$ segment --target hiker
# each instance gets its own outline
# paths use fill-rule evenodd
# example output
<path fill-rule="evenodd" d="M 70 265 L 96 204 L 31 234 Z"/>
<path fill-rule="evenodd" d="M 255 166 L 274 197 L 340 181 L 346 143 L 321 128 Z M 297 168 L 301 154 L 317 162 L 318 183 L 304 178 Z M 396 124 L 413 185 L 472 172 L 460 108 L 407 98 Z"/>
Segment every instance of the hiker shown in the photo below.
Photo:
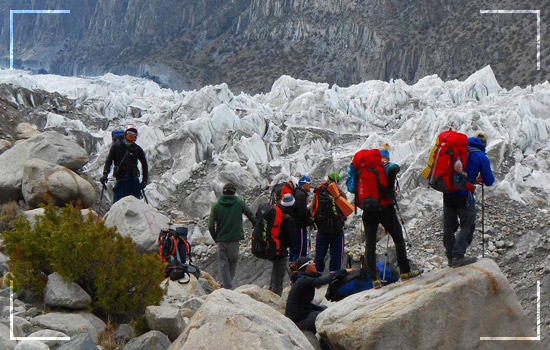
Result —
<path fill-rule="evenodd" d="M 280 203 L 276 205 L 281 209 L 283 215 L 279 230 L 278 237 L 280 248 L 280 254 L 275 258 L 271 260 L 273 265 L 270 286 L 270 290 L 277 295 L 281 296 L 283 289 L 284 276 L 287 274 L 287 268 L 288 248 L 295 245 L 295 235 L 296 229 L 294 220 L 290 214 L 293 213 L 293 207 L 295 203 L 294 197 L 289 192 L 282 197 Z"/>
<path fill-rule="evenodd" d="M 234 288 L 232 282 L 235 275 L 238 260 L 239 250 L 239 241 L 244 239 L 244 235 L 242 223 L 242 213 L 254 224 L 255 220 L 252 212 L 244 201 L 236 195 L 236 187 L 232 183 L 228 183 L 223 186 L 222 195 L 211 207 L 208 223 L 208 228 L 213 240 L 217 243 L 218 251 L 217 260 L 223 288 L 228 289 Z"/>
<path fill-rule="evenodd" d="M 270 203 L 274 205 L 280 204 L 282 197 L 286 194 L 290 194 L 294 197 L 296 190 L 297 187 L 292 180 L 291 178 L 290 180 L 276 184 L 273 188 L 270 197 Z"/>
<path fill-rule="evenodd" d="M 327 181 L 318 186 L 315 190 L 310 209 L 316 225 L 317 229 L 315 262 L 318 273 L 322 274 L 325 267 L 325 257 L 330 247 L 330 256 L 329 273 L 335 273 L 341 269 L 344 249 L 344 223 L 345 219 L 340 210 L 336 205 L 332 196 L 326 188 L 332 183 L 337 184 L 340 179 L 339 173 L 331 172 L 328 176 Z M 340 191 L 341 197 L 347 198 L 344 192 Z"/>
<path fill-rule="evenodd" d="M 463 190 L 443 194 L 443 241 L 446 251 L 449 266 L 458 267 L 476 262 L 476 258 L 465 256 L 467 248 L 471 243 L 475 229 L 476 213 L 474 194 L 475 186 L 473 191 Z M 485 152 L 488 139 L 484 132 L 479 131 L 475 133 L 473 137 L 468 138 L 468 153 L 465 171 L 466 171 L 466 179 L 469 184 L 484 184 L 490 187 L 494 182 L 494 176 L 491 169 L 490 162 Z M 455 233 L 460 226 L 460 231 L 455 238 Z"/>
<path fill-rule="evenodd" d="M 295 221 L 296 229 L 296 237 L 295 241 L 296 243 L 290 250 L 289 262 L 292 263 L 302 256 L 307 255 L 308 239 L 307 231 L 308 227 L 313 225 L 314 221 L 308 208 L 309 200 L 309 193 L 311 189 L 311 179 L 306 176 L 302 176 L 295 191 L 294 198 L 295 198 L 294 211 L 291 215 Z"/>
<path fill-rule="evenodd" d="M 112 144 L 103 169 L 103 175 L 100 179 L 101 185 L 106 186 L 112 163 L 114 163 L 113 176 L 117 180 L 113 189 L 114 195 L 113 204 L 122 198 L 131 195 L 141 200 L 141 193 L 147 185 L 148 177 L 148 166 L 143 149 L 135 143 L 138 135 L 137 126 L 130 124 L 125 128 L 123 140 Z M 140 184 L 139 177 L 140 173 L 137 166 L 138 159 L 141 164 L 142 172 L 142 180 Z"/>
<path fill-rule="evenodd" d="M 377 232 L 379 224 L 383 226 L 394 241 L 401 280 L 408 280 L 420 275 L 421 271 L 411 269 L 407 255 L 402 229 L 394 207 L 396 175 L 401 170 L 398 165 L 390 162 L 389 145 L 385 144 L 382 149 L 362 150 L 356 153 L 353 160 L 353 164 L 360 172 L 358 183 L 358 202 L 363 210 L 362 218 L 365 230 L 366 249 L 365 247 L 366 268 L 373 281 L 372 284 L 374 289 L 382 288 L 382 283 L 376 263 L 376 252 Z"/>
<path fill-rule="evenodd" d="M 318 315 L 327 307 L 323 305 L 312 304 L 315 294 L 315 289 L 330 283 L 334 280 L 354 271 L 354 269 L 340 270 L 335 273 L 323 277 L 319 277 L 315 262 L 306 257 L 301 257 L 291 266 L 291 270 L 297 273 L 296 280 L 293 284 L 287 300 L 285 312 L 285 316 L 289 318 L 302 330 L 308 330 L 316 333 L 315 321 Z"/>

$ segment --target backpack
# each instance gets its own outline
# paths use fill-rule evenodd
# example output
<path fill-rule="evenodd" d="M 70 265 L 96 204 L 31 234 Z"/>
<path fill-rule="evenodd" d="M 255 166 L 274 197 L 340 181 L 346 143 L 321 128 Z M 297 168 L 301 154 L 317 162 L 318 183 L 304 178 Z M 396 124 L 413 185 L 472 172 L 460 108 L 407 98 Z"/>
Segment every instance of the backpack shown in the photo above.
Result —
<path fill-rule="evenodd" d="M 352 162 L 353 166 L 359 170 L 356 197 L 361 209 L 368 212 L 374 212 L 381 211 L 383 207 L 387 206 L 393 203 L 388 187 L 388 183 L 386 171 L 382 163 L 381 152 L 377 149 L 361 150 L 355 154 Z"/>
<path fill-rule="evenodd" d="M 272 190 L 270 197 L 270 204 L 275 205 L 275 204 L 279 204 L 281 200 L 284 195 L 289 193 L 293 195 L 294 196 L 296 191 L 296 187 L 293 182 L 289 180 L 290 181 L 280 183 L 275 185 Z"/>
<path fill-rule="evenodd" d="M 125 140 L 124 139 L 124 132 L 126 132 L 122 129 L 116 129 L 111 132 L 112 138 L 112 143 L 114 143 Z"/>
<path fill-rule="evenodd" d="M 317 195 L 316 207 L 313 213 L 313 217 L 318 230 L 325 234 L 333 234 L 335 235 L 341 233 L 344 226 L 344 216 L 341 210 L 337 206 L 334 198 L 327 189 L 328 183 L 323 183 L 315 191 Z"/>
<path fill-rule="evenodd" d="M 252 233 L 251 248 L 253 255 L 261 259 L 273 260 L 281 255 L 281 247 L 279 239 L 279 233 L 281 224 L 283 217 L 283 213 L 281 209 L 275 205 L 264 203 L 259 206 L 256 215 L 256 222 Z"/>
<path fill-rule="evenodd" d="M 197 279 L 200 277 L 200 270 L 191 264 L 192 260 L 190 252 L 190 245 L 187 240 L 188 229 L 184 227 L 179 227 L 175 229 L 162 229 L 158 238 L 159 251 L 158 256 L 167 264 L 165 268 L 165 276 L 170 278 L 172 280 L 179 280 L 189 273 L 194 274 Z M 187 263 L 188 257 L 189 259 L 189 263 Z"/>
<path fill-rule="evenodd" d="M 353 166 L 353 163 L 350 163 L 347 171 L 348 175 L 346 179 L 346 184 L 348 191 L 355 194 L 357 192 L 358 174 L 359 176 L 358 169 Z"/>
<path fill-rule="evenodd" d="M 330 301 L 339 301 L 350 295 L 366 290 L 372 289 L 372 280 L 364 267 L 356 271 L 347 274 L 341 278 L 333 280 L 329 285 L 325 297 Z M 397 273 L 393 273 L 393 268 L 389 262 L 386 263 L 386 273 L 385 278 L 386 284 L 397 282 Z M 384 273 L 384 261 L 380 261 L 376 263 L 381 279 Z"/>
<path fill-rule="evenodd" d="M 458 158 L 460 158 L 465 170 L 468 156 L 468 137 L 464 134 L 449 130 L 439 134 L 435 144 L 430 153 L 427 167 L 422 170 L 421 176 L 429 180 L 429 185 L 436 190 L 445 193 L 468 189 L 465 173 L 459 173 L 454 170 L 454 165 Z"/>

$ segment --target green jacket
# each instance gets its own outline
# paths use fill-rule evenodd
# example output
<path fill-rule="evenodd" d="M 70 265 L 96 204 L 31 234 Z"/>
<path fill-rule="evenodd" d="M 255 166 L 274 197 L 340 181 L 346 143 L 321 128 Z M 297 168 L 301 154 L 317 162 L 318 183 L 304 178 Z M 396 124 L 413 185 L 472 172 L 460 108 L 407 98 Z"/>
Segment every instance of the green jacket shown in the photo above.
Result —
<path fill-rule="evenodd" d="M 210 233 L 215 242 L 237 241 L 244 239 L 244 234 L 242 224 L 242 214 L 245 214 L 252 223 L 255 221 L 253 213 L 242 199 L 234 195 L 222 195 L 217 202 L 212 205 L 209 218 L 208 227 Z"/>

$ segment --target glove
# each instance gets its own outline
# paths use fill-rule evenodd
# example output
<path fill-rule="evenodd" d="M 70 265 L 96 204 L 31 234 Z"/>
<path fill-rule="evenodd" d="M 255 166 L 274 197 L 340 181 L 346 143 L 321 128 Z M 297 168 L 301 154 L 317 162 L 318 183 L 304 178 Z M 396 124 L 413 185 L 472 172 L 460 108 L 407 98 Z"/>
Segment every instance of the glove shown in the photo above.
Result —
<path fill-rule="evenodd" d="M 107 175 L 103 175 L 100 179 L 101 180 L 99 180 L 102 185 L 105 186 L 106 186 L 107 182 Z"/>
<path fill-rule="evenodd" d="M 147 186 L 147 182 L 146 181 L 142 181 L 140 184 L 140 190 L 145 190 L 143 189 Z"/>

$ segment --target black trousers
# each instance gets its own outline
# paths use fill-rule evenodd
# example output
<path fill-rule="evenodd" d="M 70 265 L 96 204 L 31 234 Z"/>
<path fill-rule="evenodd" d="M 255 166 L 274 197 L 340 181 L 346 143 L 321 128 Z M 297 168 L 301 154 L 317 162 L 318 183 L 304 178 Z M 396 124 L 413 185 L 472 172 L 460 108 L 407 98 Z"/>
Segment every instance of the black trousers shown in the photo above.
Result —
<path fill-rule="evenodd" d="M 373 280 L 380 279 L 379 272 L 376 266 L 376 240 L 378 225 L 381 224 L 392 238 L 394 242 L 396 251 L 398 265 L 401 273 L 407 273 L 411 270 L 407 256 L 406 248 L 401 226 L 396 214 L 395 208 L 391 205 L 386 207 L 381 212 L 369 212 L 363 211 L 362 219 L 365 227 L 366 243 L 365 257 L 366 259 L 367 271 Z"/>

